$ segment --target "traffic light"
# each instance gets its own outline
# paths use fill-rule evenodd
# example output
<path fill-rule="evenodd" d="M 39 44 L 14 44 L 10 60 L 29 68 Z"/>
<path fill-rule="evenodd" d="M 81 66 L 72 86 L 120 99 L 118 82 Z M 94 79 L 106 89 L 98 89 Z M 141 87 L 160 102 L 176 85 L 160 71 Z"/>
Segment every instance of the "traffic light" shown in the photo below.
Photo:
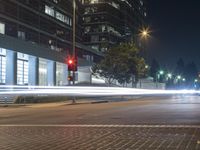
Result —
<path fill-rule="evenodd" d="M 69 71 L 77 71 L 77 59 L 75 58 L 70 58 L 67 60 L 68 70 Z"/>

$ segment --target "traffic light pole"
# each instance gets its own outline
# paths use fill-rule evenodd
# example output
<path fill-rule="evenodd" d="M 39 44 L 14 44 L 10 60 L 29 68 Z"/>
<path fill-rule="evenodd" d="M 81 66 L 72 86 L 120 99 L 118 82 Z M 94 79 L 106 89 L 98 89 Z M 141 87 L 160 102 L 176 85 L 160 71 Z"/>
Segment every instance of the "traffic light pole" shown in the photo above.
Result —
<path fill-rule="evenodd" d="M 75 60 L 76 56 L 75 57 L 76 53 L 76 44 L 75 46 L 76 42 L 76 0 L 73 0 L 73 41 L 72 45 L 73 55 L 73 60 Z M 75 85 L 75 64 L 72 72 L 74 74 L 72 75 L 73 79 L 73 85 Z M 72 102 L 74 105 L 76 103 L 76 99 L 77 98 L 73 97 Z"/>
<path fill-rule="evenodd" d="M 75 60 L 76 56 L 76 44 L 75 46 L 76 42 L 76 0 L 73 0 L 73 41 L 72 45 L 73 53 L 73 57 Z M 73 86 L 75 83 L 75 64 L 74 66 L 73 73 L 72 77 L 73 75 Z"/>

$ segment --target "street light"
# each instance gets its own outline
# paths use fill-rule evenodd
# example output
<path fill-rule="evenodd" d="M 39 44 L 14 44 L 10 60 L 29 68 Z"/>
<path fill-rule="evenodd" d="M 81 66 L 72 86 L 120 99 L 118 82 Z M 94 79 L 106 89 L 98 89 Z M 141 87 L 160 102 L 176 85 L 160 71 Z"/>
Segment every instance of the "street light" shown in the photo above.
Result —
<path fill-rule="evenodd" d="M 178 74 L 177 79 L 180 80 L 181 78 L 180 74 L 179 76 Z"/>
<path fill-rule="evenodd" d="M 145 40 L 150 37 L 150 32 L 149 28 L 144 28 L 140 30 L 140 38 L 145 39 Z"/>
<path fill-rule="evenodd" d="M 145 69 L 149 69 L 149 66 L 147 65 L 145 65 Z"/>
<path fill-rule="evenodd" d="M 159 72 L 160 75 L 163 75 L 164 73 L 163 69 L 162 71 L 161 69 Z"/>
<path fill-rule="evenodd" d="M 172 78 L 172 74 L 170 73 L 168 73 L 167 76 L 170 80 Z"/>
<path fill-rule="evenodd" d="M 156 88 L 158 88 L 158 80 L 160 80 L 160 76 L 164 75 L 164 71 L 162 70 L 160 70 L 160 71 L 156 73 Z"/>

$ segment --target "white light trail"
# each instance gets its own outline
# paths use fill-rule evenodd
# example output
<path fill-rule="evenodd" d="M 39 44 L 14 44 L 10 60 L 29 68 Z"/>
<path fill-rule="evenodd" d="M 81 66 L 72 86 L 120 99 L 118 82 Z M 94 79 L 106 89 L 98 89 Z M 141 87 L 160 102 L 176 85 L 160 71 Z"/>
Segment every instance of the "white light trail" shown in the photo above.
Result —
<path fill-rule="evenodd" d="M 58 95 L 67 96 L 125 96 L 144 95 L 165 95 L 184 94 L 200 94 L 200 91 L 192 90 L 159 90 L 139 89 L 130 88 L 110 87 L 95 87 L 75 86 L 63 86 L 59 87 L 53 86 L 13 86 L 9 85 L 11 86 L 0 86 L 0 96 L 9 95 L 32 95 L 30 96 L 37 95 L 53 95 L 60 96 Z"/>

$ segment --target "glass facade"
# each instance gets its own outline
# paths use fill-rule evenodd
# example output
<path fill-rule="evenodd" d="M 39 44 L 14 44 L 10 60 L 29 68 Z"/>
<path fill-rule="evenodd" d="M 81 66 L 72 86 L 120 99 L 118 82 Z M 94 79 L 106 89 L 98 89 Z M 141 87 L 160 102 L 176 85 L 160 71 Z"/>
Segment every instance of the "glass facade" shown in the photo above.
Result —
<path fill-rule="evenodd" d="M 36 72 L 32 74 L 29 74 L 31 69 L 33 69 L 34 70 L 37 65 L 38 64 L 29 64 L 34 60 L 30 60 L 30 55 L 29 55 L 22 53 L 17 52 L 16 63 L 17 63 L 16 67 L 16 79 L 17 85 L 29 85 L 29 81 L 32 78 L 34 78 L 39 81 L 39 85 L 42 86 L 46 86 L 52 81 L 48 81 L 48 75 L 48 71 L 50 71 L 49 73 L 55 73 L 56 77 L 55 75 L 56 85 L 59 86 L 66 85 L 67 83 L 67 68 L 66 64 L 58 62 L 56 62 L 56 67 L 54 68 L 53 66 L 51 67 L 48 66 L 48 62 L 49 60 L 41 58 L 39 58 L 39 72 L 37 76 Z M 6 84 L 6 68 L 11 64 L 7 64 L 6 59 L 11 56 L 9 56 L 4 48 L 0 48 L 0 84 Z M 10 76 L 14 76 L 15 72 L 13 71 L 10 75 L 9 73 Z M 11 52 L 16 53 L 15 51 L 11 51 Z"/>
<path fill-rule="evenodd" d="M 0 48 L 0 84 L 5 84 L 6 80 L 6 49 Z"/>
<path fill-rule="evenodd" d="M 63 81 L 64 79 L 63 80 L 63 76 L 65 73 L 65 69 L 63 68 L 67 67 L 66 64 L 60 63 L 56 63 L 56 85 L 61 86 L 59 85 L 63 85 L 65 81 Z"/>
<path fill-rule="evenodd" d="M 47 60 L 45 59 L 39 58 L 39 85 L 42 86 L 47 86 L 48 85 L 47 80 Z"/>
<path fill-rule="evenodd" d="M 17 53 L 17 84 L 20 85 L 28 85 L 28 72 L 29 68 L 28 59 L 28 55 L 21 53 Z"/>

